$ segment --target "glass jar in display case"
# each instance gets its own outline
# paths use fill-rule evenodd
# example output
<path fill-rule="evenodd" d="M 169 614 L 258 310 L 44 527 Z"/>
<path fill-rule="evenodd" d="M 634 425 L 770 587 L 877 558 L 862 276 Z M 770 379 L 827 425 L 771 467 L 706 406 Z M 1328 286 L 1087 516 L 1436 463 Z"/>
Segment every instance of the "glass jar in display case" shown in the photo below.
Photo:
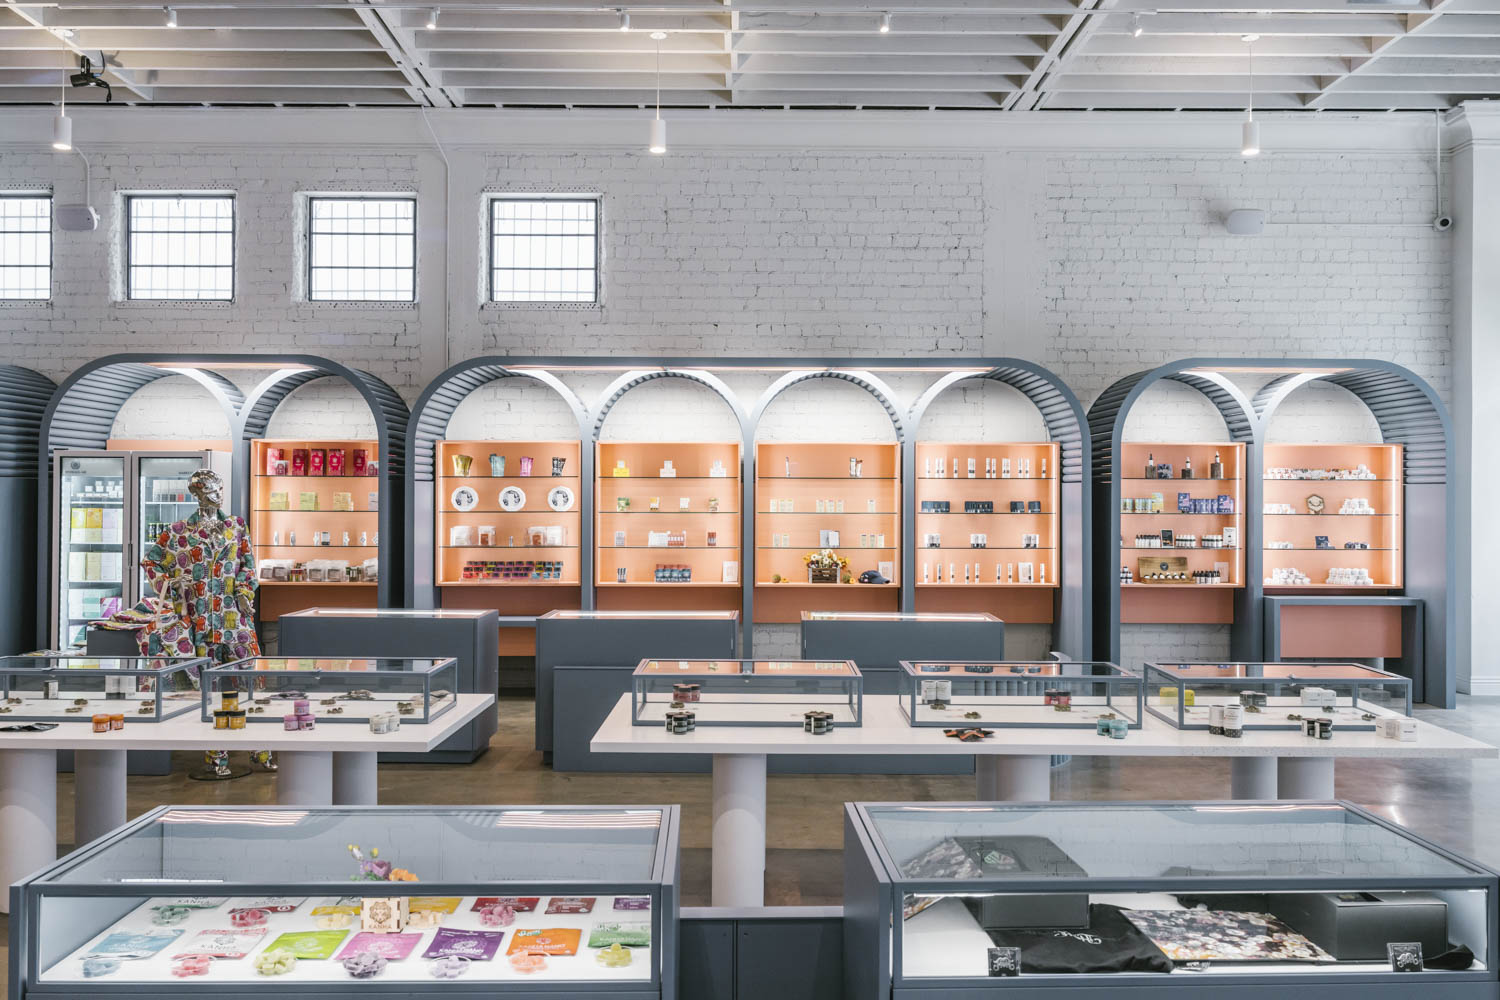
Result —
<path fill-rule="evenodd" d="M 310 717 L 319 723 L 369 723 L 374 717 L 395 711 L 401 722 L 420 724 L 431 722 L 456 706 L 457 662 L 454 658 L 398 658 L 252 657 L 209 669 L 204 675 L 201 704 L 203 722 L 216 721 L 216 713 L 236 711 L 249 713 L 244 721 L 274 723 L 292 728 L 290 720 Z"/>
<path fill-rule="evenodd" d="M 899 704 L 912 726 L 948 728 L 970 725 L 1003 728 L 1088 728 L 1109 736 L 1110 722 L 1128 729 L 1141 727 L 1143 687 L 1141 677 L 1109 662 L 1001 661 L 968 662 L 900 662 L 907 679 Z"/>
<path fill-rule="evenodd" d="M 1147 711 L 1180 729 L 1211 730 L 1215 706 L 1235 705 L 1242 708 L 1244 730 L 1304 730 L 1308 720 L 1330 719 L 1334 731 L 1376 731 L 1382 718 L 1411 715 L 1411 679 L 1357 663 L 1236 662 L 1144 663 Z"/>
<path fill-rule="evenodd" d="M 1498 990 L 1494 964 L 1497 876 L 1357 807 L 1342 803 L 1237 803 L 976 803 L 848 804 L 845 811 L 844 992 L 845 998 L 972 998 L 980 995 L 1098 997 L 1180 995 L 1390 997 L 1493 998 Z"/>
<path fill-rule="evenodd" d="M 39 655 L 0 657 L 0 716 L 4 723 L 51 723 L 68 722 L 93 723 L 96 715 L 123 715 L 126 722 L 158 722 L 196 710 L 200 702 L 199 686 L 202 669 L 212 665 L 208 659 L 181 657 L 93 657 L 81 655 Z"/>
<path fill-rule="evenodd" d="M 527 806 L 283 808 L 166 806 L 156 809 L 12 888 L 10 971 L 12 1000 L 33 996 L 303 996 L 360 989 L 413 998 L 455 995 L 674 998 L 678 901 L 678 806 Z"/>
<path fill-rule="evenodd" d="M 757 660 L 652 660 L 642 660 L 632 675 L 632 708 L 634 725 L 670 725 L 674 715 L 689 713 L 692 726 L 812 726 L 809 715 L 819 715 L 818 729 L 861 726 L 863 693 L 861 672 L 852 661 Z"/>

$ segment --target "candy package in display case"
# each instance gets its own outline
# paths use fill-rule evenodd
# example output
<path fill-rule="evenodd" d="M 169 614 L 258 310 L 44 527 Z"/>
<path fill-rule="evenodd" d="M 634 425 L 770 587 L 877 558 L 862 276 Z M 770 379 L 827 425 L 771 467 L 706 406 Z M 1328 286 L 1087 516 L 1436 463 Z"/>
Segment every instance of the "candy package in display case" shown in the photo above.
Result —
<path fill-rule="evenodd" d="M 457 662 L 454 658 L 405 658 L 251 657 L 206 670 L 202 682 L 201 715 L 203 722 L 216 722 L 216 715 L 229 711 L 248 713 L 245 721 L 283 724 L 287 729 L 312 728 L 311 723 L 368 723 L 375 717 L 395 712 L 400 721 L 416 724 L 429 723 L 456 706 Z"/>
<path fill-rule="evenodd" d="M 1170 998 L 1175 987 L 1194 997 L 1219 988 L 1237 996 L 1369 996 L 1372 990 L 1393 996 L 1494 997 L 1497 875 L 1363 810 L 1341 802 L 1234 802 L 1128 802 L 847 804 L 845 808 L 844 997 L 967 998 L 1020 990 L 1019 996 L 1118 997 L 1123 991 Z"/>
<path fill-rule="evenodd" d="M 860 726 L 862 719 L 863 694 L 861 673 L 853 661 L 765 660 L 649 660 L 640 661 L 632 676 L 632 708 L 634 725 L 672 725 L 674 718 L 689 731 L 699 725 L 758 726 L 795 726 L 822 733 L 834 728 Z"/>
<path fill-rule="evenodd" d="M 160 807 L 18 885 L 10 923 L 11 996 L 299 996 L 364 986 L 411 999 L 455 995 L 676 997 L 679 807 L 485 807 L 452 808 Z"/>
<path fill-rule="evenodd" d="M 999 728 L 1087 728 L 1109 737 L 1140 726 L 1142 718 L 1142 681 L 1140 676 L 1108 662 L 1005 661 L 904 661 L 900 663 L 906 678 L 900 702 L 903 713 L 912 726 L 948 728 L 967 724 Z"/>
<path fill-rule="evenodd" d="M 1321 729 L 1331 739 L 1337 731 L 1376 731 L 1382 719 L 1410 717 L 1412 706 L 1410 678 L 1356 663 L 1298 662 L 1186 663 L 1146 663 L 1143 668 L 1147 711 L 1180 729 L 1215 731 L 1217 710 L 1227 706 L 1239 707 L 1243 730 L 1276 730 L 1307 731 L 1309 720 L 1317 727 L 1323 719 L 1329 724 Z"/>
<path fill-rule="evenodd" d="M 213 664 L 205 658 L 141 657 L 93 657 L 81 655 L 39 655 L 0 657 L 0 724 L 77 722 L 92 723 L 98 715 L 123 715 L 126 722 L 157 722 L 197 710 L 201 700 L 199 688 L 202 671 Z"/>

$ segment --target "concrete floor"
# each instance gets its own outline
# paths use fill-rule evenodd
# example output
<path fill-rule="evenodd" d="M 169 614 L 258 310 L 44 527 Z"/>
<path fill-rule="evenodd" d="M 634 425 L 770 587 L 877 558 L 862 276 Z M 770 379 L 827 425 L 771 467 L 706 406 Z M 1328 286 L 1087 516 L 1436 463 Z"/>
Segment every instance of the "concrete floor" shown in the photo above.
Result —
<path fill-rule="evenodd" d="M 500 730 L 487 754 L 471 766 L 382 765 L 379 792 L 384 804 L 682 804 L 684 906 L 708 905 L 711 787 L 708 775 L 559 774 L 542 765 L 533 745 L 533 703 L 527 698 L 503 698 Z M 769 779 L 766 894 L 769 905 L 829 905 L 841 902 L 842 803 L 849 801 L 935 801 L 973 798 L 973 777 L 827 776 L 774 776 Z M 1350 762 L 1337 766 L 1337 795 L 1371 809 L 1444 846 L 1493 867 L 1500 867 L 1500 802 L 1483 790 L 1500 790 L 1500 760 L 1408 763 Z M 1052 795 L 1055 800 L 1128 800 L 1214 798 L 1228 794 L 1228 763 L 1210 760 L 1077 758 L 1053 773 Z M 127 808 L 132 817 L 160 804 L 273 804 L 275 777 L 263 773 L 226 783 L 196 782 L 183 775 L 200 761 L 197 754 L 179 754 L 171 776 L 130 778 Z M 1463 698 L 1452 713 L 1419 707 L 1421 718 L 1492 744 L 1500 743 L 1500 698 Z M 58 776 L 60 852 L 71 848 L 73 776 Z M 0 976 L 8 954 L 0 954 Z"/>

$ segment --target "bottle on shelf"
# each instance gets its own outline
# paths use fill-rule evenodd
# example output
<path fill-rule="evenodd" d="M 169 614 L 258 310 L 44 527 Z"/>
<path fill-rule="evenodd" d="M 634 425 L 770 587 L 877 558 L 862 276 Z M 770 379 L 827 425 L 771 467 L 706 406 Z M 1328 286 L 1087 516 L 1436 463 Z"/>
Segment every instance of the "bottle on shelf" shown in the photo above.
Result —
<path fill-rule="evenodd" d="M 1181 473 L 1181 478 L 1186 479 L 1193 479 L 1193 474 L 1190 456 L 1185 456 L 1184 463 Z"/>
<path fill-rule="evenodd" d="M 1149 479 L 1154 479 L 1156 475 L 1156 469 L 1153 453 L 1148 453 L 1148 458 L 1145 467 L 1145 474 L 1144 478 Z"/>
<path fill-rule="evenodd" d="M 1223 470 L 1223 466 L 1221 461 L 1220 452 L 1216 450 L 1214 454 L 1214 458 L 1210 468 L 1210 478 L 1217 480 L 1224 478 Z"/>

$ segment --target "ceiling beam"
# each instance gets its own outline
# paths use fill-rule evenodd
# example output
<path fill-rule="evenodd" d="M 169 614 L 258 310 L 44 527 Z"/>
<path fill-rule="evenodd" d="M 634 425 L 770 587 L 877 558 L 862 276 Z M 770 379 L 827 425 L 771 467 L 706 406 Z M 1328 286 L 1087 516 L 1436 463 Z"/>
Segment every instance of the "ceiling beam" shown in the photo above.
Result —
<path fill-rule="evenodd" d="M 370 0 L 350 0 L 356 5 L 354 12 L 391 61 L 404 77 L 413 103 L 435 107 L 452 107 L 456 102 L 432 81 L 430 73 L 423 64 L 420 53 L 400 38 L 387 22 L 385 15 L 370 5 Z"/>
<path fill-rule="evenodd" d="M 1309 107 L 1315 109 L 1326 106 L 1329 98 L 1332 94 L 1344 88 L 1353 77 L 1379 61 L 1382 54 L 1397 49 L 1403 38 L 1412 32 L 1431 32 L 1440 19 L 1443 8 L 1454 0 L 1433 0 L 1430 13 L 1409 15 L 1403 22 L 1401 31 L 1391 36 L 1384 36 L 1372 44 L 1372 51 L 1369 57 L 1354 61 L 1344 73 L 1327 79 L 1308 103 Z"/>
<path fill-rule="evenodd" d="M 120 64 L 118 59 L 111 59 L 96 51 L 90 57 L 106 63 L 96 70 L 102 76 L 108 76 L 138 99 L 150 103 L 153 98 L 151 89 L 139 83 L 132 72 Z M 7 8 L 23 21 L 34 27 L 47 28 L 45 17 L 48 8 L 21 4 L 7 0 Z M 87 54 L 81 46 L 81 40 L 78 33 L 68 34 L 60 30 L 53 32 L 49 30 L 48 34 L 56 39 L 56 43 L 70 51 L 79 59 Z M 60 86 L 68 81 L 64 78 L 59 78 Z M 59 85 L 59 99 L 61 90 Z"/>

